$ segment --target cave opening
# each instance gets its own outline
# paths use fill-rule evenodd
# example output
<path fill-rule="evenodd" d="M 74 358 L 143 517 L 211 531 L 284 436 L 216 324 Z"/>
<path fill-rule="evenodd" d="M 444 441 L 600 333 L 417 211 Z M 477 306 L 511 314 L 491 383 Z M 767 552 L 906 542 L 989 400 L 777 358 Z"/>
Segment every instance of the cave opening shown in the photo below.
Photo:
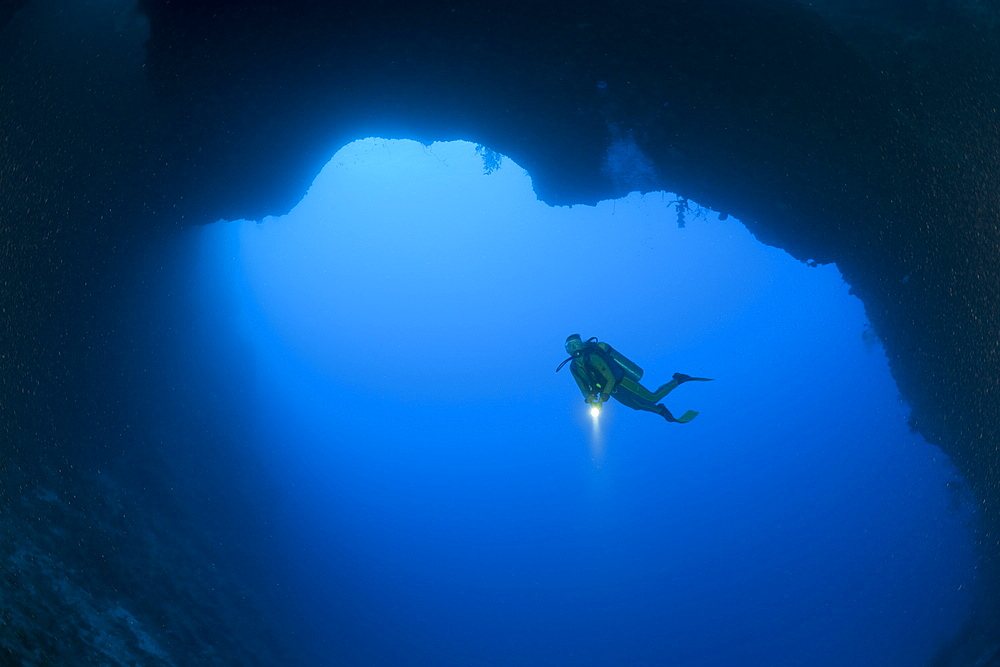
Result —
<path fill-rule="evenodd" d="M 367 138 L 339 150 L 290 214 L 261 221 L 222 221 L 186 235 L 196 303 L 187 307 L 188 338 L 172 372 L 191 385 L 223 357 L 243 370 L 238 412 L 250 433 L 245 450 L 268 471 L 265 515 L 276 517 L 268 555 L 287 598 L 288 621 L 320 664 L 332 655 L 349 664 L 660 664 L 921 664 L 958 631 L 976 594 L 970 504 L 947 458 L 912 432 L 879 344 L 867 327 L 864 311 L 834 266 L 808 266 L 756 241 L 739 222 L 660 191 L 587 206 L 555 208 L 536 201 L 527 172 L 465 141 L 434 144 Z M 663 401 L 676 413 L 698 409 L 698 419 L 681 426 L 610 402 L 596 434 L 569 372 L 556 373 L 565 336 L 574 332 L 608 341 L 643 367 L 651 387 L 679 372 L 716 379 L 681 386 Z"/>

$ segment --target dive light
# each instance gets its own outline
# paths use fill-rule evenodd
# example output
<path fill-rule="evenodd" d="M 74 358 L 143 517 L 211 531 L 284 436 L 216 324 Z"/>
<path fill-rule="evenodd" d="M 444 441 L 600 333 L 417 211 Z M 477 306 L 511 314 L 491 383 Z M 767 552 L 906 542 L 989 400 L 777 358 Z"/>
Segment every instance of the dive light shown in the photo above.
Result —
<path fill-rule="evenodd" d="M 587 402 L 589 403 L 590 407 L 589 411 L 592 418 L 596 420 L 599 416 L 603 407 L 603 403 L 597 395 L 592 397 L 588 397 Z"/>

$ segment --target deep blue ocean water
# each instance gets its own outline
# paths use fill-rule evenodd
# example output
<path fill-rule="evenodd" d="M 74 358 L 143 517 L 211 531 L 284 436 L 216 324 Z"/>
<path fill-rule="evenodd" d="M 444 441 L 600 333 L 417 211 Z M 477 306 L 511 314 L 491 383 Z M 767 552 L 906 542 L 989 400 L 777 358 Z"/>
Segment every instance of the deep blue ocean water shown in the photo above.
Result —
<path fill-rule="evenodd" d="M 284 622 L 317 665 L 466 665 L 903 666 L 924 664 L 964 621 L 976 589 L 970 522 L 973 510 L 945 456 L 912 432 L 878 340 L 866 331 L 865 311 L 833 266 L 810 267 L 756 241 L 737 220 L 705 211 L 678 227 L 670 193 L 638 195 L 592 207 L 553 208 L 535 200 L 529 175 L 509 160 L 490 175 L 470 143 L 432 144 L 370 139 L 338 151 L 291 214 L 259 221 L 222 222 L 186 234 L 181 253 L 196 289 L 177 374 L 196 377 L 216 351 L 237 349 L 246 357 L 238 411 L 250 433 L 244 453 L 266 469 L 271 531 L 269 587 L 282 590 Z M 663 401 L 675 414 L 697 409 L 701 416 L 684 426 L 610 402 L 595 427 L 568 369 L 555 373 L 568 333 L 605 340 L 645 369 L 644 384 L 655 389 L 677 371 L 716 381 L 684 384 Z"/>

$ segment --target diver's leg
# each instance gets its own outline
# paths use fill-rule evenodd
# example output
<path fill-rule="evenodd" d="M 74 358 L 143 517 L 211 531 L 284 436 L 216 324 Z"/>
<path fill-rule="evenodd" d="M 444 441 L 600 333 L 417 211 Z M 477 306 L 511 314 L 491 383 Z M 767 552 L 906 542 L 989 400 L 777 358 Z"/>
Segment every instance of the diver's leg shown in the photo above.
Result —
<path fill-rule="evenodd" d="M 629 380 L 622 380 L 611 396 L 624 405 L 633 409 L 654 412 L 665 418 L 668 422 L 687 423 L 697 416 L 699 412 L 688 410 L 681 417 L 675 418 L 669 410 L 664 406 L 648 399 L 637 392 L 630 389 L 629 385 L 637 386 L 645 391 L 641 386 Z"/>
<path fill-rule="evenodd" d="M 612 397 L 627 407 L 637 410 L 641 410 L 655 412 L 660 412 L 657 405 L 643 396 L 631 390 L 623 380 L 618 386 L 612 394 Z"/>
<path fill-rule="evenodd" d="M 651 394 L 650 398 L 655 402 L 659 401 L 680 385 L 680 382 L 675 379 L 658 388 L 656 391 Z"/>
<path fill-rule="evenodd" d="M 658 409 L 658 413 L 662 416 L 669 422 L 676 422 L 678 421 L 666 407 L 661 404 L 656 406 Z"/>
<path fill-rule="evenodd" d="M 619 386 L 644 399 L 655 403 L 659 401 L 684 382 L 691 381 L 712 381 L 708 378 L 693 377 L 685 374 L 675 373 L 672 380 L 658 388 L 655 392 L 651 392 L 640 384 L 626 377 L 619 382 Z"/>
<path fill-rule="evenodd" d="M 680 418 L 675 418 L 667 408 L 661 404 L 657 404 L 656 408 L 658 408 L 657 412 L 669 422 L 682 423 L 687 423 L 694 419 L 699 413 L 696 411 L 688 410 Z"/>
<path fill-rule="evenodd" d="M 642 399 L 655 404 L 662 396 L 658 397 L 640 384 L 626 377 L 619 382 L 619 387 L 624 389 Z"/>

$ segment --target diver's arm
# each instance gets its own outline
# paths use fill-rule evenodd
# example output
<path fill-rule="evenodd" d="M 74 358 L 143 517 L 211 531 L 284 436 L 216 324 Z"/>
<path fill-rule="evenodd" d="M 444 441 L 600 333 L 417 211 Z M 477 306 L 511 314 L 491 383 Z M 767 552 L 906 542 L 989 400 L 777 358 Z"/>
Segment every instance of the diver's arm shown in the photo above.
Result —
<path fill-rule="evenodd" d="M 614 375 L 609 366 L 598 355 L 593 355 L 590 360 L 591 367 L 603 377 L 603 382 L 601 382 L 602 402 L 607 400 L 616 387 L 616 383 Z"/>
<path fill-rule="evenodd" d="M 578 369 L 578 365 L 575 360 L 570 366 L 570 370 L 573 377 L 585 398 L 588 400 L 593 393 L 589 379 L 583 372 Z"/>

